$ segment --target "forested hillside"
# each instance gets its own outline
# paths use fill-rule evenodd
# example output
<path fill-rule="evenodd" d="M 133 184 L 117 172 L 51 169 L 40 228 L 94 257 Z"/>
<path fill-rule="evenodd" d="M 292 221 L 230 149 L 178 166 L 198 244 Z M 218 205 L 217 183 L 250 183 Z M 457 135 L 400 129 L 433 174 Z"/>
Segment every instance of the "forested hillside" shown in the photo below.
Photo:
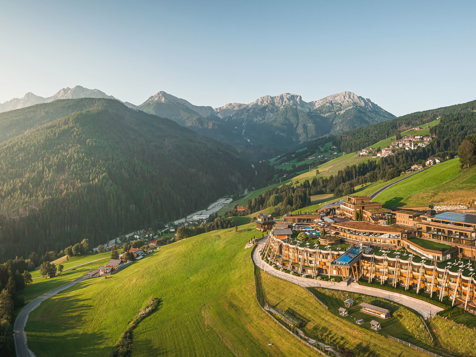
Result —
<path fill-rule="evenodd" d="M 459 145 L 466 135 L 471 133 L 470 128 L 476 125 L 471 122 L 475 120 L 476 100 L 471 102 L 414 113 L 368 126 L 348 131 L 341 135 L 329 136 L 307 143 L 297 150 L 280 156 L 273 160 L 273 165 L 278 166 L 290 162 L 303 162 L 307 158 L 322 150 L 321 149 L 328 146 L 332 146 L 337 152 L 346 153 L 354 152 L 374 144 L 384 139 L 397 135 L 406 130 L 418 126 L 429 123 L 441 117 L 440 124 L 431 128 L 431 133 L 441 139 L 434 146 L 434 153 L 441 151 L 452 151 L 456 152 Z M 296 172 L 308 167 L 308 162 L 302 167 L 296 166 Z"/>
<path fill-rule="evenodd" d="M 412 150 L 402 150 L 390 156 L 365 162 L 350 164 L 333 175 L 325 176 L 318 174 L 298 185 L 292 184 L 272 188 L 247 202 L 247 213 L 255 212 L 270 207 L 274 207 L 273 215 L 280 215 L 303 207 L 309 204 L 311 195 L 320 194 L 332 194 L 336 197 L 354 193 L 356 186 L 382 180 L 386 181 L 395 178 L 415 164 L 424 164 L 429 157 L 436 156 L 443 160 L 447 160 L 455 157 L 462 142 L 467 138 L 474 140 L 476 132 L 476 113 L 473 109 L 476 105 L 476 101 L 460 105 L 409 115 L 403 118 L 401 124 L 394 120 L 368 127 L 369 132 L 378 133 L 377 137 L 393 127 L 406 129 L 439 118 L 439 124 L 430 128 L 430 132 L 435 137 L 428 146 Z M 355 135 L 346 134 L 341 137 L 333 139 L 336 145 L 355 145 L 357 149 L 362 145 L 370 145 L 364 135 Z M 468 162 L 476 162 L 476 145 L 471 143 Z M 342 139 L 346 136 L 347 140 Z"/>
<path fill-rule="evenodd" d="M 130 109 L 113 100 L 73 100 L 58 102 L 24 109 L 26 117 L 52 118 L 44 113 L 58 113 L 67 105 L 86 108 L 18 136 L 0 145 L 0 255 L 2 259 L 17 255 L 24 255 L 32 251 L 43 252 L 48 249 L 58 249 L 87 237 L 93 245 L 128 231 L 167 222 L 203 207 L 220 196 L 244 190 L 258 178 L 267 178 L 239 158 L 238 154 L 227 146 L 203 137 L 168 120 Z M 19 122 L 26 122 L 19 109 L 13 113 Z M 41 113 L 32 113 L 33 108 L 39 108 Z M 14 126 L 15 120 L 8 125 Z"/>

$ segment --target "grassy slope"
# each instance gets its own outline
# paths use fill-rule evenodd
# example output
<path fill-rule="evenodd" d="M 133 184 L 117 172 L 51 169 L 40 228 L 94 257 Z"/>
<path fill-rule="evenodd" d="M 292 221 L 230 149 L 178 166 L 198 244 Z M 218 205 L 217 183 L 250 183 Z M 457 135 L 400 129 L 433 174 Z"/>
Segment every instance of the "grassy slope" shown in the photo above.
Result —
<path fill-rule="evenodd" d="M 476 198 L 476 167 L 462 173 L 459 169 L 460 164 L 458 159 L 452 159 L 437 165 L 398 184 L 381 193 L 376 197 L 376 201 L 383 202 L 386 207 L 395 207 L 401 205 L 426 205 L 430 203 L 449 202 L 469 203 Z"/>
<path fill-rule="evenodd" d="M 365 356 L 385 355 L 386 356 L 414 356 L 419 354 L 416 351 L 399 344 L 384 337 L 378 334 L 359 327 L 353 323 L 349 322 L 337 317 L 319 305 L 312 295 L 304 289 L 286 281 L 277 278 L 263 272 L 262 277 L 262 281 L 267 300 L 273 305 L 283 310 L 292 309 L 309 321 L 306 325 L 304 330 L 309 336 L 318 338 L 324 342 L 346 348 L 348 350 L 354 350 L 356 355 Z"/>
<path fill-rule="evenodd" d="M 224 214 L 238 205 L 242 205 L 246 207 L 247 201 L 251 199 L 255 198 L 262 194 L 268 190 L 272 189 L 272 188 L 280 186 L 288 182 L 289 181 L 286 181 L 282 183 L 277 183 L 264 187 L 254 190 L 250 192 L 242 197 L 238 199 L 233 201 L 229 204 L 220 209 L 217 213 L 219 215 L 224 215 Z"/>
<path fill-rule="evenodd" d="M 337 174 L 339 170 L 343 170 L 345 167 L 365 162 L 372 159 L 368 156 L 361 157 L 358 152 L 353 152 L 339 157 L 329 161 L 319 166 L 318 168 L 321 175 L 326 177 Z M 409 129 L 401 133 L 402 136 L 407 135 L 429 135 L 429 128 L 439 124 L 439 120 L 436 120 L 422 125 L 422 130 L 417 131 Z M 395 136 L 393 136 L 382 140 L 368 147 L 377 148 L 384 148 L 389 146 L 395 140 Z M 306 172 L 295 177 L 291 181 L 293 182 L 297 180 L 301 183 L 306 179 L 313 178 L 315 175 L 315 170 L 311 170 L 310 172 Z"/>
<path fill-rule="evenodd" d="M 32 283 L 25 287 L 24 291 L 22 293 L 26 303 L 47 292 L 66 283 L 74 280 L 108 262 L 112 253 L 109 252 L 98 254 L 82 257 L 73 257 L 67 262 L 62 263 L 66 269 L 84 263 L 89 263 L 79 267 L 70 269 L 53 278 L 48 279 L 46 278 L 40 277 L 40 272 L 37 270 L 32 272 L 32 277 L 39 277 L 34 279 Z M 102 259 L 98 261 L 94 260 Z"/>
<path fill-rule="evenodd" d="M 99 259 L 104 260 L 110 258 L 111 254 L 111 252 L 105 252 L 101 253 L 83 256 L 77 256 L 69 257 L 68 260 L 61 263 L 65 269 L 71 268 L 78 265 L 91 262 Z M 41 275 L 39 269 L 31 272 L 32 276 L 33 277 L 37 277 Z M 101 261 L 97 262 L 101 264 Z"/>
<path fill-rule="evenodd" d="M 440 120 L 435 120 L 433 121 L 420 126 L 423 130 L 414 130 L 410 129 L 402 132 L 400 134 L 402 137 L 408 135 L 421 135 L 425 136 L 430 134 L 430 128 L 434 126 L 439 124 Z M 368 148 L 372 148 L 376 149 L 380 147 L 382 149 L 391 145 L 392 142 L 396 140 L 396 136 L 395 135 L 388 138 L 382 140 L 368 147 Z"/>
<path fill-rule="evenodd" d="M 314 289 L 313 293 L 330 308 L 328 309 L 337 316 L 339 307 L 344 307 L 344 301 L 350 298 L 355 301 L 354 305 L 348 310 L 350 315 L 343 319 L 353 322 L 357 319 L 362 319 L 366 322 L 361 326 L 370 330 L 369 320 L 376 320 L 380 322 L 382 327 L 381 333 L 397 337 L 418 345 L 424 345 L 431 346 L 431 337 L 422 322 L 419 318 L 418 314 L 400 305 L 390 302 L 387 300 L 365 295 L 341 291 L 326 289 Z M 389 309 L 393 315 L 387 319 L 377 318 L 364 313 L 360 312 L 361 307 L 359 305 L 363 302 L 369 303 Z"/>
<path fill-rule="evenodd" d="M 476 330 L 472 329 L 460 324 L 457 324 L 450 320 L 441 317 L 437 315 L 430 320 L 430 325 L 441 345 L 453 353 L 460 356 L 476 356 Z"/>
<path fill-rule="evenodd" d="M 326 177 L 337 174 L 339 170 L 343 170 L 345 167 L 361 163 L 367 161 L 371 159 L 370 157 L 362 157 L 357 154 L 359 153 L 349 153 L 329 161 L 323 164 L 318 167 L 319 175 Z M 316 176 L 315 170 L 311 170 L 295 177 L 291 180 L 292 182 L 299 181 L 300 183 L 306 180 L 311 179 Z"/>
<path fill-rule="evenodd" d="M 230 355 L 234 354 L 251 355 L 309 355 L 313 352 L 292 338 L 263 313 L 256 303 L 253 270 L 249 250 L 244 249 L 245 242 L 257 234 L 252 225 L 240 227 L 240 232 L 235 233 L 233 229 L 212 232 L 162 247 L 155 255 L 140 261 L 108 279 L 100 278 L 85 281 L 45 302 L 31 314 L 27 329 L 29 345 L 37 356 L 74 355 L 103 356 L 108 354 L 129 321 L 153 296 L 164 299 L 160 309 L 142 322 L 134 332 L 134 346 L 133 355 L 144 356 L 163 354 L 174 355 Z"/>

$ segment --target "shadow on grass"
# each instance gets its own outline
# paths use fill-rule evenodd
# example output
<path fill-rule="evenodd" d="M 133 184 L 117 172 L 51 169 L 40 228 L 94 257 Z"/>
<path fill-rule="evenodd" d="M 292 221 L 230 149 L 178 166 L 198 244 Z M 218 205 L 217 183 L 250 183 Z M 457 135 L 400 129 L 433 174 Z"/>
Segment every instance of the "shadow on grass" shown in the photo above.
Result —
<path fill-rule="evenodd" d="M 386 201 L 383 205 L 386 208 L 395 208 L 401 206 L 402 206 L 403 197 L 395 197 L 391 199 Z"/>
<path fill-rule="evenodd" d="M 109 338 L 105 333 L 98 331 L 91 333 L 82 332 L 78 333 L 77 328 L 83 323 L 83 319 L 90 311 L 92 306 L 86 303 L 87 299 L 80 299 L 72 297 L 61 297 L 56 299 L 54 303 L 48 304 L 44 303 L 35 311 L 30 316 L 26 329 L 29 347 L 38 355 L 56 356 L 75 355 L 109 355 L 111 347 L 100 347 L 107 344 Z M 76 290 L 82 289 L 85 286 L 75 286 L 71 289 Z"/>

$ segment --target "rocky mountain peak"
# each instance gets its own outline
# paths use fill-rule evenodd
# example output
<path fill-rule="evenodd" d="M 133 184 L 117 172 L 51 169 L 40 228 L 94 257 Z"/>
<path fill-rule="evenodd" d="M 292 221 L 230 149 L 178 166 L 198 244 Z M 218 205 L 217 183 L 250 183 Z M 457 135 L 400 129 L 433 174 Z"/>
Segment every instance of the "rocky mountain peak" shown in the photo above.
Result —
<path fill-rule="evenodd" d="M 352 92 L 348 91 L 338 93 L 334 94 L 310 103 L 316 109 L 327 105 L 330 106 L 338 106 L 342 108 L 353 106 L 357 106 L 370 108 L 374 108 L 374 103 L 369 99 L 359 96 Z"/>
<path fill-rule="evenodd" d="M 110 96 L 103 92 L 97 89 L 89 89 L 78 85 L 72 88 L 68 87 L 64 88 L 60 90 L 54 95 L 46 99 L 47 103 L 48 102 L 61 99 L 69 99 L 90 98 L 99 98 L 114 99 L 114 97 Z"/>
<path fill-rule="evenodd" d="M 300 106 L 304 104 L 301 96 L 299 95 L 288 93 L 284 93 L 277 96 L 269 96 L 269 95 L 258 98 L 257 100 L 251 103 L 251 105 L 261 105 L 259 106 L 273 105 L 281 108 L 289 105 L 296 106 Z"/>

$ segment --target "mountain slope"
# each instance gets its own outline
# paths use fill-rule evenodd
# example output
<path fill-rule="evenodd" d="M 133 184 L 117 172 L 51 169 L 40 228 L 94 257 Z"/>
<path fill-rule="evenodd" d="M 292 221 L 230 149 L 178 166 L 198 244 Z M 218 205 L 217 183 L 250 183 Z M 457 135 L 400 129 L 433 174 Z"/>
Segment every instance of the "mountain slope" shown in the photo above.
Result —
<path fill-rule="evenodd" d="M 89 103 L 89 108 L 74 113 L 27 132 L 0 145 L 0 214 L 0 257 L 13 256 L 35 250 L 58 249 L 86 237 L 96 244 L 118 234 L 177 218 L 205 205 L 222 195 L 243 190 L 250 184 L 256 172 L 230 148 L 203 137 L 168 120 L 130 109 L 115 100 L 79 100 L 85 105 Z M 60 101 L 48 105 L 55 107 L 64 104 Z M 30 112 L 32 108 L 25 108 L 24 112 Z"/>
<path fill-rule="evenodd" d="M 72 88 L 67 87 L 60 90 L 52 96 L 48 97 L 41 97 L 29 92 L 22 98 L 16 98 L 0 104 L 0 113 L 23 108 L 38 104 L 49 103 L 56 100 L 67 99 L 94 98 L 113 99 L 115 97 L 110 96 L 99 90 L 85 88 L 81 86 L 76 86 Z"/>
<path fill-rule="evenodd" d="M 229 143 L 242 152 L 255 159 L 290 150 L 300 144 L 330 134 L 338 134 L 351 129 L 368 125 L 390 119 L 395 117 L 367 99 L 358 96 L 350 92 L 345 92 L 330 96 L 314 102 L 305 102 L 301 96 L 287 93 L 276 96 L 264 96 L 249 104 L 231 103 L 221 107 L 213 109 L 209 107 L 198 107 L 164 92 L 160 92 L 138 107 L 142 110 L 154 114 L 167 117 L 202 134 L 215 138 L 223 142 Z"/>
<path fill-rule="evenodd" d="M 0 143 L 23 134 L 29 130 L 34 129 L 58 119 L 76 112 L 87 110 L 95 107 L 104 101 L 102 99 L 79 99 L 75 100 L 59 100 L 54 103 L 49 104 L 40 104 L 21 109 L 22 110 L 15 110 L 3 113 L 0 113 Z"/>

